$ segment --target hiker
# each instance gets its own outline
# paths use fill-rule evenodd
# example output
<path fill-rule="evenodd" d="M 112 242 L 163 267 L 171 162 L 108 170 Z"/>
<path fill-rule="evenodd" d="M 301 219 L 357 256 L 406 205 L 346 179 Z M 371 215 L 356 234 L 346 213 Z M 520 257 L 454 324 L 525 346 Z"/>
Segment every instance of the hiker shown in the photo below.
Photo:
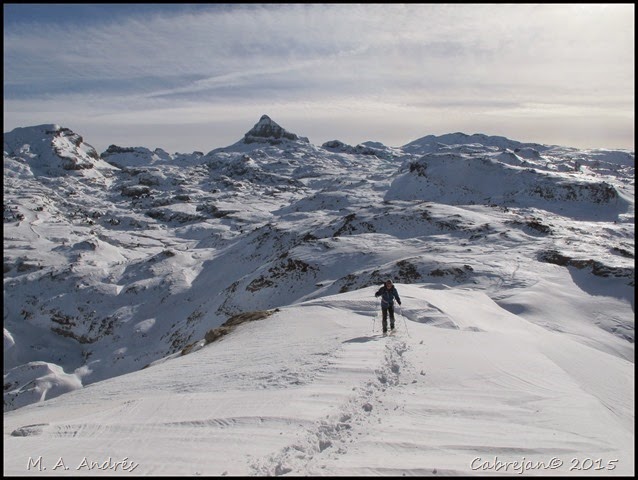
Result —
<path fill-rule="evenodd" d="M 390 329 L 394 330 L 395 319 L 394 314 L 394 298 L 400 306 L 402 304 L 398 293 L 391 280 L 386 280 L 385 284 L 375 293 L 375 297 L 381 296 L 382 322 L 383 333 L 387 333 L 387 324 L 388 312 L 390 319 Z"/>

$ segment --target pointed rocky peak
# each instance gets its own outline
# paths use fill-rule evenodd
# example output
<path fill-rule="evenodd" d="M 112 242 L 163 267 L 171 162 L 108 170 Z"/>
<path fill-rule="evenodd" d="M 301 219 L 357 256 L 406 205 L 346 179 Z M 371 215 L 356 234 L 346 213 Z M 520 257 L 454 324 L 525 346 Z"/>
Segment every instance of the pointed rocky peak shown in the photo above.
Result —
<path fill-rule="evenodd" d="M 262 115 L 260 119 L 249 132 L 247 132 L 244 136 L 243 142 L 247 144 L 254 143 L 268 143 L 272 145 L 278 144 L 285 140 L 298 141 L 309 143 L 309 140 L 305 137 L 301 137 L 293 133 L 289 132 L 283 128 L 266 115 Z"/>

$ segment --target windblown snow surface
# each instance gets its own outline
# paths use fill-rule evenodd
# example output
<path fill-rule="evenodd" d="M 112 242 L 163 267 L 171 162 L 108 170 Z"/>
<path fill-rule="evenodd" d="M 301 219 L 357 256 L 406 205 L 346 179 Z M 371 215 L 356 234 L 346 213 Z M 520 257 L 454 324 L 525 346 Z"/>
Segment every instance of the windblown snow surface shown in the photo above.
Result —
<path fill-rule="evenodd" d="M 634 156 L 631 152 L 523 144 L 500 137 L 457 134 L 424 137 L 400 148 L 369 142 L 354 147 L 335 141 L 317 147 L 264 116 L 237 144 L 207 153 L 169 154 L 159 149 L 111 147 L 99 156 L 79 135 L 53 124 L 5 132 L 4 263 L 4 475 L 402 476 L 407 475 L 634 475 Z M 403 302 L 396 309 L 396 332 L 382 336 L 379 304 L 374 294 L 386 278 L 393 279 Z"/>

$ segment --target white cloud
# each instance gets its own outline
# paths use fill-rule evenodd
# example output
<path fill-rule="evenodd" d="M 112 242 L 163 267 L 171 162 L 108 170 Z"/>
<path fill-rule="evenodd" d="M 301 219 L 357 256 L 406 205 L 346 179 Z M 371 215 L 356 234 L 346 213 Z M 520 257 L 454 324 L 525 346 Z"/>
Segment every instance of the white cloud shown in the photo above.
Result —
<path fill-rule="evenodd" d="M 48 104 L 49 112 L 66 116 L 83 111 L 109 122 L 116 117 L 135 125 L 205 121 L 209 112 L 253 111 L 256 105 L 265 105 L 268 114 L 280 107 L 283 115 L 298 103 L 315 105 L 309 115 L 339 114 L 343 125 L 370 117 L 366 102 L 375 98 L 382 107 L 370 106 L 379 116 L 377 124 L 392 116 L 402 117 L 406 126 L 415 116 L 404 114 L 407 108 L 421 118 L 433 114 L 444 126 L 459 118 L 476 118 L 478 114 L 499 115 L 511 122 L 532 104 L 551 105 L 542 112 L 564 119 L 573 116 L 561 106 L 576 104 L 581 111 L 599 111 L 604 118 L 630 119 L 633 128 L 634 82 L 633 5 L 362 5 L 249 5 L 170 15 L 165 13 L 72 29 L 52 26 L 5 28 L 5 124 L 12 127 L 17 119 L 42 117 Z M 61 119 L 47 117 L 46 121 L 61 123 Z M 483 129 L 481 124 L 473 124 L 475 132 Z M 612 95 L 614 102 L 601 102 Z M 177 115 L 171 122 L 164 115 Z"/>

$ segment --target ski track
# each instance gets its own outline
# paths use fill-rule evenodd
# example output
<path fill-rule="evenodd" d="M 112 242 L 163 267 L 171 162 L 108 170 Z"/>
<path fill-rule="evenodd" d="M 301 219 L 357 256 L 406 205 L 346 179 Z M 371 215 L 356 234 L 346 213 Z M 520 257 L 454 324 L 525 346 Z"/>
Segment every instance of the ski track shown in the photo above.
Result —
<path fill-rule="evenodd" d="M 252 475 L 262 476 L 297 475 L 320 475 L 322 470 L 326 468 L 326 461 L 332 461 L 337 457 L 347 454 L 350 446 L 368 429 L 371 424 L 380 423 L 384 412 L 388 410 L 388 398 L 392 396 L 392 392 L 404 382 L 407 377 L 415 374 L 403 355 L 409 348 L 405 341 L 395 333 L 381 339 L 387 342 L 383 345 L 384 354 L 383 359 L 374 370 L 374 376 L 363 383 L 352 387 L 353 394 L 343 402 L 335 406 L 325 418 L 314 423 L 294 442 L 267 456 L 251 463 Z M 364 357 L 370 355 L 369 343 L 361 342 L 351 347 L 355 356 Z M 396 404 L 395 409 L 402 408 Z"/>

